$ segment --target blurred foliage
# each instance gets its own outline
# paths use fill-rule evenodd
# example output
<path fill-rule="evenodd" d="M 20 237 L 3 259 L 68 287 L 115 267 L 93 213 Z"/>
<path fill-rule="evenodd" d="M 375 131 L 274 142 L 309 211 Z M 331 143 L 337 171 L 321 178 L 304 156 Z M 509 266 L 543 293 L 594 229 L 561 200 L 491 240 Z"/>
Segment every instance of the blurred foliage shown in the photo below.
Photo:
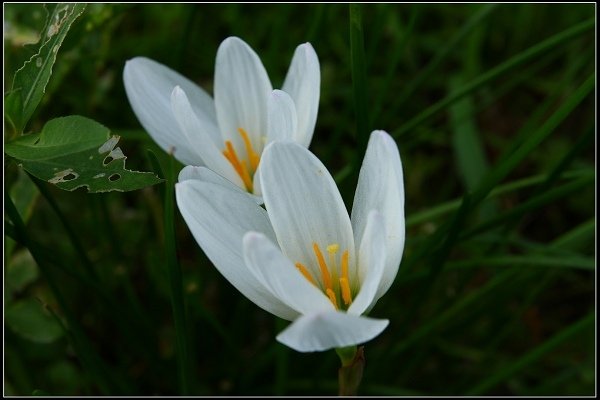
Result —
<path fill-rule="evenodd" d="M 390 319 L 390 327 L 364 347 L 367 361 L 360 395 L 593 395 L 595 390 L 595 133 L 595 106 L 592 94 L 595 81 L 595 4 L 366 4 L 361 7 L 365 60 L 366 109 L 357 111 L 369 129 L 385 129 L 396 137 L 405 171 L 407 229 L 405 253 L 396 282 L 373 310 L 372 316 Z M 41 181 L 34 185 L 16 163 L 5 157 L 5 187 L 27 228 L 23 233 L 14 218 L 5 218 L 5 395 L 179 395 L 175 335 L 165 257 L 162 184 L 127 193 L 88 194 L 84 189 L 66 193 Z M 211 93 L 216 49 L 225 37 L 237 35 L 257 50 L 276 88 L 280 88 L 296 45 L 309 40 L 319 56 L 322 77 L 321 98 L 315 134 L 310 148 L 336 177 L 347 205 L 351 205 L 364 141 L 356 133 L 348 4 L 110 4 L 92 3 L 72 25 L 61 46 L 46 89 L 25 130 L 38 133 L 52 119 L 75 114 L 91 118 L 118 134 L 132 170 L 152 170 L 148 149 L 163 162 L 167 158 L 142 129 L 128 103 L 121 78 L 125 61 L 136 56 L 147 56 L 182 73 Z M 175 230 L 187 313 L 190 392 L 195 395 L 330 395 L 336 393 L 338 360 L 334 352 L 298 354 L 275 341 L 275 337 L 286 325 L 241 296 L 210 264 L 177 214 Z M 4 4 L 4 86 L 11 89 L 16 71 L 35 53 L 50 11 L 42 4 Z M 467 194 L 491 191 L 493 195 L 472 205 L 459 202 Z M 15 139 L 5 120 L 5 141 Z M 440 103 L 463 90 L 456 102 Z M 444 105 L 434 113 L 422 114 L 439 104 Z"/>

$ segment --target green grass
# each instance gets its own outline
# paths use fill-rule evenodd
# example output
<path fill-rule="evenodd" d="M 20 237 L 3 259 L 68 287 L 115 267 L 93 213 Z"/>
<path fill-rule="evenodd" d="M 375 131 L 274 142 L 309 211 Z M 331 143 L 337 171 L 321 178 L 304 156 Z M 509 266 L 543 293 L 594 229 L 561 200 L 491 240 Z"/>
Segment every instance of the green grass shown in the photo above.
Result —
<path fill-rule="evenodd" d="M 67 192 L 24 173 L 13 159 L 5 156 L 5 306 L 13 315 L 4 325 L 5 395 L 336 395 L 339 360 L 334 351 L 304 355 L 279 344 L 274 337 L 288 324 L 263 311 L 237 292 L 215 269 L 191 236 L 173 201 L 173 182 L 180 168 L 143 131 L 128 103 L 121 78 L 125 61 L 136 56 L 148 56 L 182 73 L 212 94 L 215 53 L 224 37 L 238 35 L 257 51 L 275 87 L 280 88 L 296 45 L 310 40 L 320 59 L 321 96 L 315 133 L 310 148 L 333 173 L 349 210 L 370 129 L 384 129 L 394 136 L 400 150 L 405 176 L 407 240 L 397 280 L 373 309 L 371 316 L 391 320 L 388 329 L 365 345 L 366 365 L 359 395 L 416 396 L 490 395 L 503 396 L 592 396 L 595 392 L 595 101 L 595 6 L 591 4 L 189 4 L 181 5 L 89 4 L 68 30 L 53 62 L 49 52 L 41 78 L 21 74 L 17 82 L 42 81 L 20 114 L 16 95 L 5 97 L 5 143 L 16 139 L 20 130 L 37 134 L 49 120 L 74 114 L 92 118 L 119 135 L 128 169 L 159 172 L 167 182 L 135 191 L 89 194 L 83 189 Z M 36 47 L 22 45 L 44 29 L 46 14 L 41 4 L 5 4 L 5 87 L 11 89 L 16 71 L 34 54 Z M 13 310 L 25 312 L 16 325 Z"/>

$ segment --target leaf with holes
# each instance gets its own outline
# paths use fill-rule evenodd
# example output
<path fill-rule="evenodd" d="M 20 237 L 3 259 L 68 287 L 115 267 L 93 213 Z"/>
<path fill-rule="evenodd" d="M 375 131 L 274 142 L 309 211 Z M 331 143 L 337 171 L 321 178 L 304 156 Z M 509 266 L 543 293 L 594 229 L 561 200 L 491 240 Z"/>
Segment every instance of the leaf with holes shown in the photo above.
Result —
<path fill-rule="evenodd" d="M 39 49 L 15 74 L 11 91 L 6 94 L 5 101 L 5 116 L 17 132 L 22 132 L 41 100 L 51 75 L 58 51 L 73 22 L 83 13 L 86 5 L 79 3 L 58 3 L 54 8 L 43 31 Z"/>
<path fill-rule="evenodd" d="M 119 147 L 115 147 L 119 139 L 116 135 L 111 136 L 109 129 L 90 119 L 80 116 L 68 116 L 51 120 L 45 124 L 41 133 L 24 136 L 5 145 L 5 153 L 16 160 L 25 170 L 40 179 L 56 185 L 62 189 L 71 191 L 85 185 L 91 193 L 114 191 L 131 191 L 159 183 L 163 181 L 152 173 L 132 171 L 125 169 L 125 156 Z"/>

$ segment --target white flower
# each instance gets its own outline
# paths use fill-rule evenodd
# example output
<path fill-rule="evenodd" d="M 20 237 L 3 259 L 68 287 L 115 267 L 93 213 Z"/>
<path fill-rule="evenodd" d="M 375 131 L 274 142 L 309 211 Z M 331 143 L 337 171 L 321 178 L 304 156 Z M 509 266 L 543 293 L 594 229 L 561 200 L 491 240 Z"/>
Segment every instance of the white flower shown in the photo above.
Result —
<path fill-rule="evenodd" d="M 259 172 L 266 211 L 243 192 L 230 190 L 206 168 L 185 168 L 176 187 L 177 204 L 194 237 L 217 268 L 239 291 L 262 308 L 280 317 L 294 322 L 276 337 L 279 341 L 298 351 L 317 351 L 354 345 L 370 340 L 384 330 L 389 321 L 363 317 L 389 288 L 395 278 L 403 252 L 405 230 L 403 173 L 397 146 L 391 137 L 383 131 L 375 131 L 371 135 L 361 170 L 350 219 L 334 181 L 324 165 L 308 150 L 293 142 L 274 142 L 268 145 L 263 155 Z"/>
<path fill-rule="evenodd" d="M 273 89 L 264 66 L 255 52 L 243 41 L 236 37 L 229 37 L 222 42 L 217 52 L 215 69 L 214 100 L 201 88 L 176 72 L 152 60 L 142 57 L 133 58 L 126 63 L 123 76 L 126 92 L 132 107 L 141 124 L 160 147 L 169 152 L 174 150 L 174 156 L 185 165 L 206 166 L 241 188 L 251 193 L 260 194 L 254 178 L 263 148 L 269 142 L 275 139 L 292 140 L 307 148 L 310 143 L 316 121 L 320 90 L 320 73 L 317 55 L 309 43 L 302 44 L 297 47 L 281 91 Z M 269 127 L 278 126 L 277 131 Z"/>

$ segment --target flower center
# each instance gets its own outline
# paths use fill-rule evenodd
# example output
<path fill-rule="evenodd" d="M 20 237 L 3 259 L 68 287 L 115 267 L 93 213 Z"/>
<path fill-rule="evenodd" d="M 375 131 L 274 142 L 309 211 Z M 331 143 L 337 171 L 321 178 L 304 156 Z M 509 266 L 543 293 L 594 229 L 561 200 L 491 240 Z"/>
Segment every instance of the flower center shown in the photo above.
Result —
<path fill-rule="evenodd" d="M 349 253 L 346 249 L 341 256 L 340 267 L 338 271 L 337 254 L 340 248 L 339 244 L 334 243 L 327 246 L 326 249 L 329 256 L 329 266 L 320 248 L 317 243 L 313 243 L 313 249 L 321 275 L 321 285 L 319 285 L 310 272 L 302 263 L 296 261 L 295 265 L 307 280 L 324 292 L 336 309 L 340 309 L 339 304 L 343 303 L 343 309 L 346 309 L 352 302 L 352 296 L 349 281 L 348 271 Z"/>
<path fill-rule="evenodd" d="M 235 150 L 231 141 L 225 141 L 225 149 L 223 150 L 223 154 L 233 167 L 242 180 L 248 192 L 253 193 L 253 177 L 260 161 L 260 155 L 254 151 L 252 144 L 246 131 L 242 128 L 238 128 L 238 131 L 243 140 L 247 156 L 247 159 L 240 159 Z"/>

